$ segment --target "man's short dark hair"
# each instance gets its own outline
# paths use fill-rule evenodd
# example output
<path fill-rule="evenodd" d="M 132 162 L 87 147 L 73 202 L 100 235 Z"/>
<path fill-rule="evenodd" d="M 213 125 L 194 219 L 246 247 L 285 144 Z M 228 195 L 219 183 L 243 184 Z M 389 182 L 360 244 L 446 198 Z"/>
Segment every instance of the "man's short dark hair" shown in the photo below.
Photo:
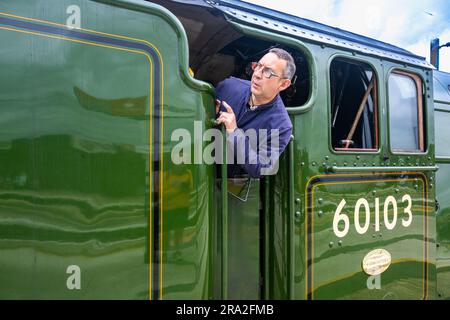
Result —
<path fill-rule="evenodd" d="M 286 51 L 282 49 L 278 48 L 273 48 L 268 52 L 275 54 L 278 58 L 286 61 L 286 66 L 284 72 L 283 70 L 284 75 L 283 76 L 288 79 L 292 80 L 295 74 L 296 70 L 296 66 L 293 57 Z"/>

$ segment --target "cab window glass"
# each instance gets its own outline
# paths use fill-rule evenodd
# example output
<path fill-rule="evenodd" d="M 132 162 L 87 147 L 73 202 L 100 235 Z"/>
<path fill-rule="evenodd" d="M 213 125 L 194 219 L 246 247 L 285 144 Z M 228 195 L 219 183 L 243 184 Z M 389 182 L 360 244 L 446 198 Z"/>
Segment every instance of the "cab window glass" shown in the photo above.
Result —
<path fill-rule="evenodd" d="M 435 133 L 436 145 L 436 157 L 450 157 L 450 126 L 449 128 L 450 120 L 450 112 L 439 111 L 435 111 L 435 129 L 436 135 Z"/>
<path fill-rule="evenodd" d="M 424 151 L 423 122 L 422 99 L 422 90 L 421 81 L 418 76 L 398 71 L 396 71 L 389 76 L 389 112 L 390 134 L 390 142 L 392 151 L 401 152 L 413 152 Z"/>
<path fill-rule="evenodd" d="M 338 58 L 332 61 L 330 69 L 331 99 L 331 136 L 333 149 L 337 151 L 378 151 L 377 106 L 377 85 L 376 74 L 370 65 L 363 63 Z"/>

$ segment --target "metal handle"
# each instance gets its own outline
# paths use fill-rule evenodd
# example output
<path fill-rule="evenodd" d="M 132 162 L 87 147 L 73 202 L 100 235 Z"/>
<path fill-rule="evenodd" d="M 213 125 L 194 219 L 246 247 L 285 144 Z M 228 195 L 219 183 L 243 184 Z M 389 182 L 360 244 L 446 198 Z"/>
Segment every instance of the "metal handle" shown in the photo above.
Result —
<path fill-rule="evenodd" d="M 414 172 L 421 171 L 436 171 L 440 168 L 437 166 L 415 166 L 417 167 L 411 166 L 392 166 L 378 167 L 374 166 L 360 167 L 361 166 L 355 167 L 349 167 L 331 166 L 327 166 L 327 172 L 339 173 L 356 172 L 364 171 L 377 172 L 389 172 L 416 171 Z"/>
<path fill-rule="evenodd" d="M 222 247 L 221 268 L 222 272 L 221 279 L 221 295 L 223 300 L 226 300 L 228 295 L 228 207 L 227 172 L 227 135 L 224 126 L 222 126 L 223 145 L 222 152 L 223 160 L 221 166 L 221 192 L 222 196 L 221 217 L 222 226 L 221 231 L 221 243 Z"/>
<path fill-rule="evenodd" d="M 294 226 L 295 204 L 295 198 L 294 191 L 295 185 L 294 176 L 295 178 L 294 169 L 294 136 L 291 136 L 289 146 L 289 164 L 288 168 L 289 184 L 289 206 L 288 229 L 288 292 L 288 299 L 292 300 L 294 297 L 294 258 L 295 251 L 294 248 Z"/>

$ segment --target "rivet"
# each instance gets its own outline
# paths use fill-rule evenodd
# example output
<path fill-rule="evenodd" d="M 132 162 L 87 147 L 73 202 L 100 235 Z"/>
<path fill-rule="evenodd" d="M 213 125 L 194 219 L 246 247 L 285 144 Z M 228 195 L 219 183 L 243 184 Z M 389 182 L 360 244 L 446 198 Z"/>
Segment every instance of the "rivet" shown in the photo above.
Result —
<path fill-rule="evenodd" d="M 430 188 L 433 188 L 433 184 L 431 182 L 429 185 Z"/>
<path fill-rule="evenodd" d="M 299 211 L 296 211 L 295 213 L 295 217 L 298 218 L 300 218 L 301 214 Z"/>
<path fill-rule="evenodd" d="M 354 166 L 357 166 L 357 164 L 358 163 L 354 162 Z"/>
<path fill-rule="evenodd" d="M 314 162 L 313 161 L 312 166 L 316 166 L 316 162 Z"/>
<path fill-rule="evenodd" d="M 325 160 L 328 160 L 329 158 L 329 156 L 325 156 Z"/>
<path fill-rule="evenodd" d="M 319 198 L 318 201 L 319 204 L 322 204 L 323 203 L 323 199 L 321 198 Z"/>
<path fill-rule="evenodd" d="M 383 236 L 381 232 L 379 235 L 380 238 Z"/>
<path fill-rule="evenodd" d="M 342 246 L 342 240 L 339 240 L 338 243 L 339 246 Z"/>
<path fill-rule="evenodd" d="M 375 190 L 372 191 L 373 195 L 374 195 L 378 192 Z"/>
<path fill-rule="evenodd" d="M 303 162 L 301 162 L 301 166 L 304 166 L 306 164 Z"/>
<path fill-rule="evenodd" d="M 323 215 L 323 211 L 319 211 L 318 214 L 319 218 L 320 217 Z"/>
<path fill-rule="evenodd" d="M 344 166 L 347 166 L 347 162 L 344 162 Z"/>
<path fill-rule="evenodd" d="M 359 154 L 357 157 L 356 155 L 356 159 L 359 160 L 360 158 Z"/>
<path fill-rule="evenodd" d="M 329 245 L 330 248 L 334 246 L 334 242 L 330 242 Z"/>
<path fill-rule="evenodd" d="M 299 204 L 301 203 L 301 199 L 300 198 L 296 198 L 295 201 L 298 205 Z"/>
<path fill-rule="evenodd" d="M 399 193 L 399 189 L 397 187 L 395 190 L 396 193 Z"/>

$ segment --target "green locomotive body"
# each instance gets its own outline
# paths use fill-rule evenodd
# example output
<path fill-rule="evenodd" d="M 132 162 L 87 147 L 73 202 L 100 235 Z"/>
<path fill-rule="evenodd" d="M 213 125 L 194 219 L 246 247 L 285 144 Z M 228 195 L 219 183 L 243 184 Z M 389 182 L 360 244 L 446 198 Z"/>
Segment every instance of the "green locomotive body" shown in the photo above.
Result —
<path fill-rule="evenodd" d="M 64 0 L 7 0 L 0 3 L 0 37 L 4 44 L 0 50 L 0 118 L 2 122 L 0 145 L 0 297 L 6 299 L 450 299 L 449 282 L 450 223 L 447 179 L 450 175 L 450 144 L 445 123 L 450 111 L 449 74 L 438 72 L 424 59 L 392 45 L 235 0 L 210 1 Z M 277 174 L 259 179 L 216 179 L 216 168 L 225 166 L 205 161 L 205 154 L 211 154 L 211 139 L 206 133 L 215 126 L 214 86 L 229 75 L 249 79 L 249 64 L 274 46 L 285 48 L 292 53 L 298 68 L 294 85 L 282 94 L 293 125 L 293 139 L 281 157 Z M 174 153 L 181 154 L 182 162 L 173 161 Z"/>

